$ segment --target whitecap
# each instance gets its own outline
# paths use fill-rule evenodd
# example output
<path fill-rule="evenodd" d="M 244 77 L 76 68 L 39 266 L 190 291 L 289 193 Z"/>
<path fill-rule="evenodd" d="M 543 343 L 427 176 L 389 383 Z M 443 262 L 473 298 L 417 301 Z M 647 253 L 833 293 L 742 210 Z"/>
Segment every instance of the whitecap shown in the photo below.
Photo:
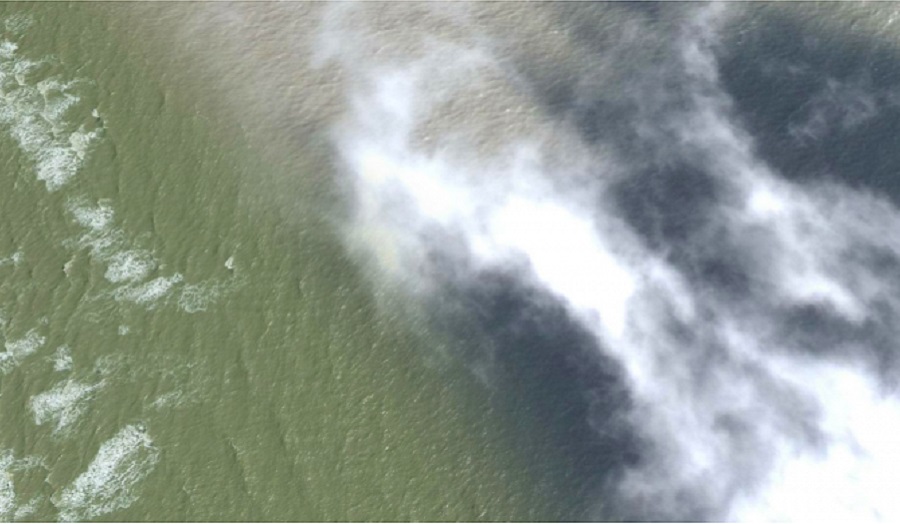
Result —
<path fill-rule="evenodd" d="M 9 134 L 34 164 L 36 177 L 44 183 L 49 191 L 57 190 L 73 178 L 81 167 L 90 147 L 99 137 L 99 129 L 88 130 L 83 125 L 74 130 L 66 117 L 81 100 L 74 91 L 77 82 L 64 82 L 55 77 L 45 78 L 33 84 L 28 80 L 47 60 L 34 61 L 18 56 L 18 46 L 15 42 L 3 41 L 0 45 L 0 124 L 8 129 Z"/>
<path fill-rule="evenodd" d="M 18 266 L 24 258 L 24 254 L 20 251 L 16 251 L 11 255 L 0 259 L 0 268 L 8 265 Z"/>
<path fill-rule="evenodd" d="M 151 253 L 143 250 L 129 250 L 115 253 L 110 257 L 105 275 L 105 278 L 112 283 L 133 282 L 145 279 L 156 266 L 156 262 Z"/>
<path fill-rule="evenodd" d="M 33 414 L 35 423 L 40 426 L 49 423 L 54 424 L 53 433 L 59 433 L 65 430 L 78 420 L 88 408 L 88 402 L 97 390 L 101 389 L 103 382 L 92 385 L 72 380 L 59 383 L 51 389 L 32 397 L 29 402 L 29 407 Z"/>
<path fill-rule="evenodd" d="M 53 357 L 54 371 L 68 371 L 72 369 L 73 365 L 73 361 L 70 348 L 67 346 L 60 346 L 56 351 Z"/>
<path fill-rule="evenodd" d="M 137 425 L 128 425 L 107 441 L 103 443 L 88 468 L 69 485 L 53 497 L 54 504 L 60 509 L 59 521 L 82 521 L 92 519 L 111 512 L 129 507 L 138 497 L 136 491 L 137 485 L 151 473 L 159 459 L 159 451 L 154 445 L 149 435 Z"/>
<path fill-rule="evenodd" d="M 34 353 L 45 343 L 46 338 L 38 333 L 36 330 L 32 329 L 23 337 L 13 341 L 9 341 L 5 343 L 5 352 L 0 353 L 0 374 L 7 374 L 20 364 L 25 358 Z"/>
<path fill-rule="evenodd" d="M 217 284 L 188 284 L 183 287 L 179 296 L 178 304 L 181 309 L 188 313 L 193 313 L 203 311 L 221 295 L 221 285 Z"/>
<path fill-rule="evenodd" d="M 42 498 L 38 495 L 24 504 L 19 504 L 16 493 L 13 474 L 18 471 L 28 470 L 42 465 L 42 461 L 36 457 L 30 456 L 17 460 L 11 450 L 0 450 L 0 521 L 14 521 L 21 520 L 32 514 L 37 504 Z"/>
<path fill-rule="evenodd" d="M 123 287 L 116 290 L 115 297 L 118 300 L 144 305 L 148 305 L 159 300 L 168 294 L 175 285 L 183 281 L 183 275 L 179 273 L 166 277 L 158 277 L 143 284 L 131 286 Z"/>

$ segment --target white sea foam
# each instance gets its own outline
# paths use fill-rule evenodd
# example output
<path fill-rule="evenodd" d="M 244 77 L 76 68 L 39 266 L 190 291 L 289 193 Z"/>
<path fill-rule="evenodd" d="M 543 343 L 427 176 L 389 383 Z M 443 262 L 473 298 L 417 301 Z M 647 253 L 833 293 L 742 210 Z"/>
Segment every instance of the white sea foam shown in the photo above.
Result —
<path fill-rule="evenodd" d="M 106 279 L 113 283 L 131 282 L 143 280 L 156 268 L 156 261 L 150 252 L 141 250 L 130 250 L 114 253 L 109 259 L 107 269 L 105 276 Z"/>
<path fill-rule="evenodd" d="M 73 359 L 71 353 L 71 349 L 67 346 L 61 346 L 55 351 L 53 358 L 53 363 L 54 371 L 60 372 L 65 371 L 70 371 L 73 366 Z"/>
<path fill-rule="evenodd" d="M 159 452 L 146 432 L 136 425 L 128 425 L 100 446 L 99 450 L 87 469 L 69 485 L 53 496 L 53 501 L 60 510 L 59 519 L 63 521 L 82 521 L 92 519 L 111 512 L 129 507 L 138 498 L 137 491 L 139 483 L 151 473 L 159 459 Z"/>
<path fill-rule="evenodd" d="M 31 516 L 36 511 L 37 505 L 43 501 L 45 497 L 38 495 L 27 502 L 23 504 L 19 504 L 14 513 L 12 519 L 14 521 L 21 521 Z"/>
<path fill-rule="evenodd" d="M 151 404 L 152 407 L 156 409 L 161 409 L 174 407 L 180 404 L 184 398 L 183 392 L 179 391 L 172 391 L 156 398 Z"/>
<path fill-rule="evenodd" d="M 29 400 L 29 407 L 33 414 L 36 425 L 42 425 L 48 423 L 53 424 L 53 433 L 60 433 L 66 430 L 80 418 L 88 408 L 88 404 L 93 395 L 102 387 L 104 383 L 88 384 L 72 380 L 68 380 L 58 384 L 50 390 L 34 396 Z"/>
<path fill-rule="evenodd" d="M 0 58 L 6 59 L 10 59 L 14 57 L 18 49 L 18 45 L 13 42 L 7 41 L 2 41 L 0 44 Z"/>
<path fill-rule="evenodd" d="M 8 265 L 14 266 L 18 266 L 24 258 L 24 254 L 20 251 L 17 251 L 11 255 L 0 259 L 0 268 Z"/>
<path fill-rule="evenodd" d="M 6 469 L 12 464 L 13 460 L 12 453 L 4 452 L 0 454 L 0 520 L 9 521 L 14 514 L 16 503 L 15 487 L 13 483 L 12 476 Z"/>
<path fill-rule="evenodd" d="M 181 290 L 178 300 L 178 304 L 181 309 L 188 313 L 193 313 L 206 310 L 209 305 L 213 303 L 219 298 L 223 291 L 223 285 L 214 283 L 204 283 L 202 284 L 186 284 Z"/>
<path fill-rule="evenodd" d="M 166 277 L 158 277 L 145 283 L 131 286 L 125 286 L 118 288 L 115 292 L 115 297 L 117 300 L 134 303 L 147 306 L 151 305 L 170 293 L 174 286 L 175 286 L 183 281 L 183 275 L 179 273 Z"/>
<path fill-rule="evenodd" d="M 0 125 L 4 126 L 23 152 L 34 162 L 36 177 L 45 183 L 49 191 L 53 191 L 60 188 L 76 175 L 83 163 L 90 147 L 99 137 L 98 129 L 89 130 L 82 126 L 74 130 L 69 130 L 68 115 L 78 104 L 80 100 L 76 93 L 76 82 L 68 82 L 55 78 L 45 78 L 34 83 L 30 77 L 35 75 L 42 61 L 34 61 L 18 56 L 18 44 L 7 40 L 0 43 Z"/>
<path fill-rule="evenodd" d="M 5 342 L 5 352 L 0 353 L 0 374 L 4 374 L 8 373 L 21 364 L 24 359 L 37 351 L 43 345 L 47 339 L 36 330 L 32 329 L 22 338 L 12 341 Z"/>
<path fill-rule="evenodd" d="M 69 207 L 78 224 L 91 230 L 97 232 L 102 232 L 107 230 L 112 226 L 114 217 L 114 211 L 108 203 L 101 203 L 95 206 L 91 206 L 75 200 Z"/>
<path fill-rule="evenodd" d="M 33 18 L 30 14 L 24 13 L 20 13 L 8 17 L 5 19 L 3 24 L 6 31 L 15 34 L 19 34 L 27 30 L 34 22 Z"/>
<path fill-rule="evenodd" d="M 41 500 L 40 496 L 36 496 L 24 504 L 20 503 L 17 496 L 13 476 L 16 472 L 35 468 L 43 465 L 38 458 L 31 456 L 17 460 L 11 450 L 0 450 L 0 521 L 16 521 L 24 519 L 32 514 L 37 503 Z"/>
<path fill-rule="evenodd" d="M 75 240 L 67 240 L 64 244 L 69 247 L 89 249 L 93 260 L 106 266 L 105 278 L 113 283 L 125 283 L 146 278 L 157 264 L 152 254 L 144 250 L 134 249 L 124 231 L 115 225 L 115 212 L 109 201 L 102 201 L 93 206 L 80 199 L 68 202 L 68 208 L 77 223 L 87 230 Z"/>
<path fill-rule="evenodd" d="M 180 282 L 182 277 L 178 274 L 168 277 L 160 277 L 144 284 L 138 284 L 147 278 L 159 265 L 151 251 L 133 248 L 124 231 L 115 225 L 115 211 L 108 202 L 101 202 L 95 205 L 90 205 L 81 200 L 74 200 L 69 203 L 69 209 L 78 224 L 88 230 L 74 242 L 74 246 L 88 247 L 94 260 L 106 265 L 105 277 L 109 282 L 119 285 L 114 292 L 117 299 L 145 304 L 163 296 L 174 283 Z"/>
<path fill-rule="evenodd" d="M 184 275 L 177 273 L 146 280 L 160 265 L 154 254 L 148 250 L 135 248 L 124 231 L 116 225 L 114 210 L 108 202 L 101 202 L 95 205 L 90 205 L 81 200 L 74 200 L 69 203 L 69 209 L 78 224 L 88 230 L 75 241 L 67 241 L 67 245 L 86 247 L 90 249 L 93 259 L 106 266 L 105 279 L 118 286 L 111 292 L 116 300 L 151 307 L 157 302 L 172 292 L 174 288 L 184 280 Z M 205 308 L 217 295 L 217 287 L 195 284 L 189 287 L 180 297 L 181 308 L 197 310 Z"/>
<path fill-rule="evenodd" d="M 93 372 L 104 377 L 108 377 L 121 370 L 125 366 L 125 362 L 120 354 L 112 353 L 98 358 L 94 363 Z"/>

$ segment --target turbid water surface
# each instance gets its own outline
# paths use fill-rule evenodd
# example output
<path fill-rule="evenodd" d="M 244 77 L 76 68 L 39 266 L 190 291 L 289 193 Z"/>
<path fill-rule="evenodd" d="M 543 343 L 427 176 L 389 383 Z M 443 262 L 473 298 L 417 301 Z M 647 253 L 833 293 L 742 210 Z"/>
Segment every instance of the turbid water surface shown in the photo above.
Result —
<path fill-rule="evenodd" d="M 896 386 L 898 321 L 900 69 L 893 4 L 409 3 L 5 3 L 0 6 L 0 520 L 302 521 L 684 519 L 900 518 L 888 486 L 895 485 L 900 408 Z"/>

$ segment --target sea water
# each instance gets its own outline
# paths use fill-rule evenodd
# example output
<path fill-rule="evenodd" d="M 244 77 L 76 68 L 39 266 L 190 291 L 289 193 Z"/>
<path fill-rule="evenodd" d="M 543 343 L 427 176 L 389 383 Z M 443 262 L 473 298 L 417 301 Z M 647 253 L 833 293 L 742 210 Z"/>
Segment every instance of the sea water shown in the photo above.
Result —
<path fill-rule="evenodd" d="M 0 14 L 0 520 L 365 520 L 792 519 L 896 517 L 892 493 L 898 417 L 894 349 L 900 216 L 895 183 L 899 72 L 893 6 L 431 3 L 3 4 Z"/>

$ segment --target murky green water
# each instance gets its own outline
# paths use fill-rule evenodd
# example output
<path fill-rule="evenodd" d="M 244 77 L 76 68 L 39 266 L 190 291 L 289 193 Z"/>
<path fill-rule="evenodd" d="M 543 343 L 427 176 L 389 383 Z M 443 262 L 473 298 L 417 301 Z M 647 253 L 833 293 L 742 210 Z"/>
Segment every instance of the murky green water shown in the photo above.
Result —
<path fill-rule="evenodd" d="M 419 329 L 377 311 L 369 289 L 344 254 L 331 227 L 314 211 L 321 193 L 296 194 L 290 218 L 252 185 L 295 169 L 256 154 L 238 125 L 192 104 L 178 84 L 140 60 L 144 50 L 106 30 L 109 12 L 90 4 L 3 5 L 0 9 L 3 42 L 0 52 L 0 177 L 0 336 L 5 347 L 0 388 L 0 520 L 252 520 L 541 519 L 565 516 L 567 510 L 542 487 L 552 467 L 534 468 L 535 455 L 516 448 L 539 445 L 540 435 L 522 438 L 491 411 L 493 393 L 467 371 L 437 356 Z"/>
<path fill-rule="evenodd" d="M 241 41 L 221 35 L 174 41 L 163 29 L 189 16 L 205 18 L 199 3 L 183 6 L 41 3 L 0 6 L 0 520 L 569 520 L 582 518 L 599 504 L 586 479 L 597 464 L 579 455 L 585 414 L 558 408 L 582 393 L 562 382 L 527 350 L 509 365 L 506 381 L 490 384 L 446 350 L 451 342 L 421 325 L 379 293 L 341 243 L 334 218 L 341 203 L 332 175 L 323 114 L 337 95 L 329 72 L 292 71 L 310 97 L 296 96 L 291 78 L 245 78 L 239 63 Z M 251 28 L 258 60 L 282 60 L 279 39 Z M 532 40 L 536 79 L 555 78 L 549 64 L 558 59 Z M 284 35 L 311 30 L 306 5 L 294 4 L 298 25 L 282 24 Z M 278 87 L 252 100 L 234 86 Z M 209 5 L 209 17 L 230 17 L 230 8 Z M 224 47 L 216 64 L 212 52 L 195 53 L 201 46 Z M 520 21 L 493 13 L 498 25 L 516 26 Z M 275 8 L 256 20 L 280 19 Z M 564 52 L 569 43 L 557 35 L 554 44 Z M 272 115 L 306 114 L 295 121 Z M 860 15 L 860 26 L 879 23 Z M 521 20 L 543 27 L 526 13 Z"/>

